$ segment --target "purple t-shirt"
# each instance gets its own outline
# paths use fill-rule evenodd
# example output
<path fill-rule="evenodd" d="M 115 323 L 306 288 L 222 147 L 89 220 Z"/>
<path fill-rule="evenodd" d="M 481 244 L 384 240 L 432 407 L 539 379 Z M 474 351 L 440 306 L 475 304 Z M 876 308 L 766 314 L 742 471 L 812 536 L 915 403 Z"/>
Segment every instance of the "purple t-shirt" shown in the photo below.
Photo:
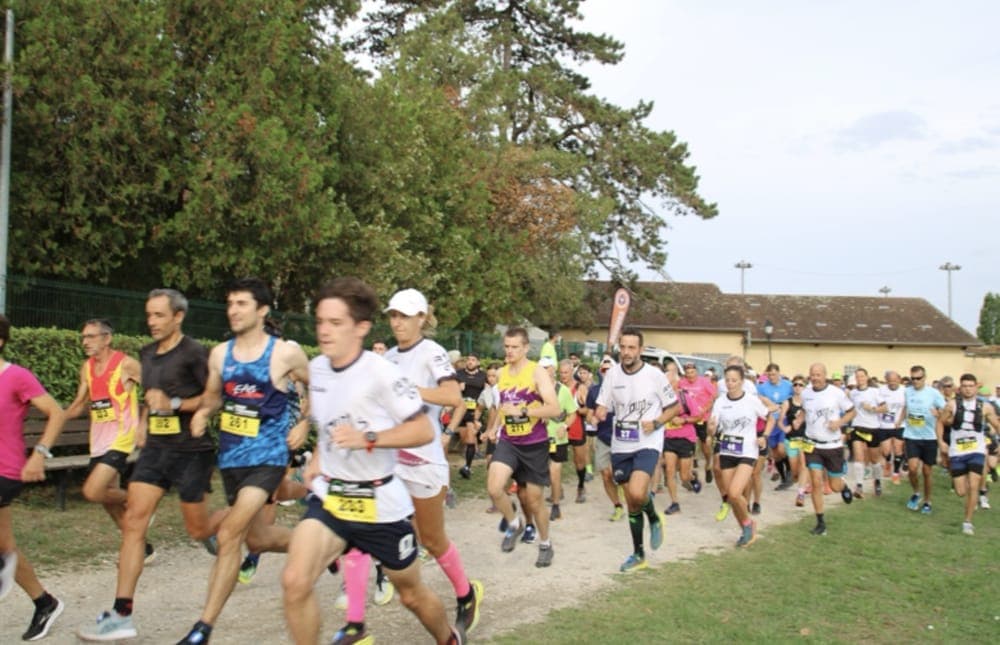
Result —
<path fill-rule="evenodd" d="M 0 373 L 0 477 L 20 481 L 22 469 L 26 461 L 23 431 L 23 424 L 27 414 L 31 399 L 46 394 L 46 390 L 29 370 L 17 365 L 8 363 Z"/>

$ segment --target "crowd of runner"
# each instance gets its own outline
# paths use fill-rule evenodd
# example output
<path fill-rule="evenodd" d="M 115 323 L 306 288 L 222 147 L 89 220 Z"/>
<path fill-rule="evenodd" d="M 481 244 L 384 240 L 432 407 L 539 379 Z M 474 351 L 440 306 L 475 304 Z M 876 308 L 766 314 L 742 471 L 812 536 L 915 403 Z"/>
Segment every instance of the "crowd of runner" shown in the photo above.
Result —
<path fill-rule="evenodd" d="M 619 571 L 647 569 L 646 550 L 663 546 L 665 516 L 682 513 L 683 489 L 694 496 L 714 482 L 721 501 L 716 521 L 732 516 L 738 525 L 737 548 L 755 543 L 767 475 L 778 491 L 793 490 L 796 507 L 810 499 L 816 518 L 813 535 L 826 535 L 825 495 L 836 491 L 847 504 L 907 479 L 912 489 L 907 508 L 928 515 L 934 510 L 932 468 L 939 464 L 951 473 L 953 492 L 964 499 L 962 532 L 972 536 L 974 511 L 989 508 L 988 483 L 997 480 L 1000 385 L 992 395 L 971 373 L 928 383 L 926 369 L 915 364 L 904 377 L 892 370 L 878 378 L 860 367 L 846 380 L 816 362 L 805 375 L 786 376 L 772 363 L 758 377 L 739 356 L 728 359 L 721 374 L 699 373 L 695 363 L 658 365 L 642 362 L 643 331 L 630 326 L 621 331 L 616 357 L 606 354 L 594 368 L 572 355 L 560 360 L 554 331 L 534 361 L 526 329 L 510 327 L 503 336 L 503 361 L 483 365 L 477 356 L 455 356 L 433 340 L 434 311 L 420 291 L 399 290 L 384 308 L 395 342 L 368 338 L 379 307 L 373 289 L 356 278 L 339 278 L 320 288 L 313 301 L 319 355 L 310 361 L 296 343 L 284 340 L 269 318 L 272 296 L 263 281 L 249 277 L 229 284 L 225 301 L 232 336 L 209 351 L 182 332 L 188 301 L 174 289 L 155 289 L 146 300 L 146 316 L 152 341 L 136 359 L 112 348 L 113 326 L 102 318 L 84 322 L 80 337 L 87 359 L 80 368 L 78 394 L 64 411 L 28 369 L 3 360 L 11 324 L 0 315 L 0 600 L 19 585 L 36 606 L 23 640 L 37 640 L 47 635 L 65 604 L 44 589 L 28 559 L 16 546 L 10 505 L 25 484 L 44 480 L 45 463 L 66 419 L 89 414 L 91 464 L 82 491 L 87 500 L 101 504 L 122 534 L 112 606 L 76 632 L 85 641 L 111 641 L 137 637 L 133 600 L 143 568 L 157 556 L 146 534 L 163 495 L 175 487 L 187 532 L 214 556 L 202 614 L 178 643 L 205 643 L 237 582 L 250 582 L 263 552 L 287 553 L 281 583 L 288 634 L 297 643 L 319 642 L 321 609 L 315 582 L 326 573 L 342 575 L 342 592 L 333 605 L 345 613 L 345 623 L 332 638 L 336 644 L 372 643 L 364 614 L 370 570 L 376 568 L 375 604 L 385 604 L 397 595 L 437 643 L 464 643 L 479 621 L 484 585 L 467 574 L 461 555 L 446 531 L 445 508 L 454 505 L 447 451 L 460 452 L 459 476 L 470 479 L 478 460 L 485 459 L 488 512 L 499 516 L 500 550 L 510 553 L 520 543 L 537 545 L 536 568 L 550 567 L 555 557 L 554 523 L 563 516 L 563 464 L 573 463 L 576 504 L 587 504 L 590 481 L 602 489 L 612 523 L 627 517 L 631 545 Z M 455 617 L 421 578 L 420 561 L 433 558 L 455 591 Z M 275 502 L 301 499 L 306 511 L 294 529 L 275 524 Z M 38 443 L 26 451 L 22 423 L 32 405 L 48 419 Z M 206 494 L 217 466 L 228 506 L 211 511 Z M 138 449 L 138 457 L 124 490 L 130 455 Z"/>

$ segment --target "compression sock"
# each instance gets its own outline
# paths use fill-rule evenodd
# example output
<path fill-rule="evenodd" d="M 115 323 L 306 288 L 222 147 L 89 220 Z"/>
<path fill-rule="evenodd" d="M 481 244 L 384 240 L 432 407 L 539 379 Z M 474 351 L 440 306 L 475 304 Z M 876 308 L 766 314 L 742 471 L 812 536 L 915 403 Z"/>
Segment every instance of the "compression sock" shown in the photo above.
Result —
<path fill-rule="evenodd" d="M 646 502 L 642 508 L 649 520 L 651 524 L 653 523 L 660 522 L 654 506 L 654 495 L 650 493 Z"/>
<path fill-rule="evenodd" d="M 644 557 L 643 539 L 644 523 L 642 510 L 636 513 L 629 512 L 628 516 L 630 531 L 633 543 L 633 552 L 641 557 Z"/>
<path fill-rule="evenodd" d="M 348 601 L 346 616 L 348 622 L 364 623 L 366 594 L 371 563 L 371 556 L 355 549 L 351 549 L 342 559 L 341 565 L 345 591 Z"/>
<path fill-rule="evenodd" d="M 467 468 L 471 468 L 472 463 L 475 456 L 476 448 L 475 444 L 467 444 L 465 450 L 465 460 Z"/>
<path fill-rule="evenodd" d="M 893 474 L 899 474 L 901 470 L 901 466 L 903 460 L 901 456 L 897 455 L 893 457 Z"/>
<path fill-rule="evenodd" d="M 459 553 L 453 541 L 444 553 L 436 559 L 439 565 L 452 584 L 457 598 L 464 598 L 469 592 L 470 585 Z"/>
<path fill-rule="evenodd" d="M 578 483 L 578 488 L 583 488 L 585 484 L 587 472 L 585 468 L 583 469 L 577 469 Z"/>

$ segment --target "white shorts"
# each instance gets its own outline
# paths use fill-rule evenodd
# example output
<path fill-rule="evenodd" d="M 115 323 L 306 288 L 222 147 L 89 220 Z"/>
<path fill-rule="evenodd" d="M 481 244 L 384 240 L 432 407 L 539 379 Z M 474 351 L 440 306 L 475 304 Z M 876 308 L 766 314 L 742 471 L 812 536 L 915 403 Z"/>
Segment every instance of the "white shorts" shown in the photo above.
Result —
<path fill-rule="evenodd" d="M 603 441 L 595 440 L 594 445 L 594 467 L 599 472 L 611 468 L 611 447 L 605 444 Z"/>
<path fill-rule="evenodd" d="M 413 466 L 397 464 L 395 474 L 404 484 L 412 498 L 421 499 L 427 499 L 440 494 L 441 490 L 449 486 L 450 478 L 449 466 L 438 464 L 426 464 Z"/>

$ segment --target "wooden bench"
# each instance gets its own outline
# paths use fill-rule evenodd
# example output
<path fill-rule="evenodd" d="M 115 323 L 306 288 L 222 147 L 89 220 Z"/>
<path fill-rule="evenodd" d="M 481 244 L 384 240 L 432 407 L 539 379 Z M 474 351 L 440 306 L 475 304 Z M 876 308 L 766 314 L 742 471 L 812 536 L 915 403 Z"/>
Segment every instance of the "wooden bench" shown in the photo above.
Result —
<path fill-rule="evenodd" d="M 52 473 L 56 486 L 56 500 L 60 510 L 65 510 L 66 498 L 70 471 L 87 467 L 90 461 L 89 448 L 89 436 L 90 420 L 85 418 L 68 419 L 54 445 L 49 448 L 57 455 L 45 461 L 45 472 Z M 30 450 L 36 444 L 43 434 L 46 421 L 44 417 L 30 417 L 25 421 L 24 430 L 25 447 Z M 138 450 L 134 450 L 128 459 L 128 463 L 134 463 L 138 456 Z M 68 451 L 78 454 L 59 455 L 59 453 Z"/>

